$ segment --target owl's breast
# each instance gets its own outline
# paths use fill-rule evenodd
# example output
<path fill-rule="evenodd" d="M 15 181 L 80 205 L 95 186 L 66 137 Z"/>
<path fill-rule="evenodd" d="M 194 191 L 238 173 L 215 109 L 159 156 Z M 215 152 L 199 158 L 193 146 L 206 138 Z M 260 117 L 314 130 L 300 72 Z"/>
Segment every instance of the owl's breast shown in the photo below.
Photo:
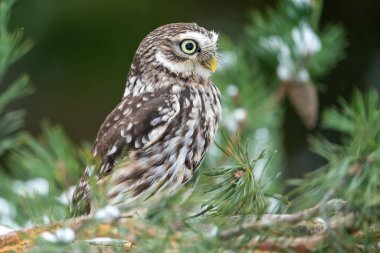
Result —
<path fill-rule="evenodd" d="M 215 86 L 211 85 L 208 87 L 190 88 L 182 92 L 180 101 L 181 103 L 181 112 L 178 117 L 182 117 L 181 121 L 183 126 L 183 134 L 184 146 L 187 150 L 185 162 L 185 167 L 194 173 L 199 166 L 204 157 L 206 152 L 213 140 L 215 135 L 220 118 L 221 111 L 220 104 L 219 93 Z"/>
<path fill-rule="evenodd" d="M 113 203 L 122 203 L 126 204 L 130 203 L 147 189 L 157 192 L 174 193 L 183 184 L 190 180 L 200 165 L 208 149 L 214 138 L 217 127 L 220 117 L 220 102 L 218 90 L 213 86 L 199 89 L 193 86 L 180 90 L 176 88 L 170 94 L 178 98 L 179 106 L 179 111 L 169 124 L 162 136 L 145 148 L 131 151 L 124 165 L 119 167 L 113 174 L 113 178 L 116 186 L 111 189 L 109 193 L 110 196 L 121 196 L 112 199 Z M 116 194 L 119 192 L 125 192 L 125 194 Z"/>

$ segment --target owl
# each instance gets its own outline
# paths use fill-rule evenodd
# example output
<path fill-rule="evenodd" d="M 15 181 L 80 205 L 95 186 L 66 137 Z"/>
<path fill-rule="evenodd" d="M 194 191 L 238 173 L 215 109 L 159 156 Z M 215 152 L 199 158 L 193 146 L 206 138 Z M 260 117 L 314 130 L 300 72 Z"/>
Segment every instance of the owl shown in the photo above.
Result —
<path fill-rule="evenodd" d="M 210 77 L 217 67 L 217 47 L 218 35 L 194 23 L 175 23 L 162 26 L 149 33 L 141 42 L 135 54 L 127 79 L 125 91 L 121 101 L 107 117 L 99 129 L 93 150 L 93 156 L 101 162 L 99 167 L 87 166 L 74 193 L 72 201 L 72 211 L 77 215 L 92 213 L 96 208 L 91 198 L 91 186 L 88 179 L 95 178 L 95 184 L 104 186 L 108 204 L 123 208 L 129 208 L 137 201 L 144 201 L 154 197 L 173 194 L 184 184 L 190 180 L 200 165 L 215 136 L 221 115 L 220 94 Z"/>

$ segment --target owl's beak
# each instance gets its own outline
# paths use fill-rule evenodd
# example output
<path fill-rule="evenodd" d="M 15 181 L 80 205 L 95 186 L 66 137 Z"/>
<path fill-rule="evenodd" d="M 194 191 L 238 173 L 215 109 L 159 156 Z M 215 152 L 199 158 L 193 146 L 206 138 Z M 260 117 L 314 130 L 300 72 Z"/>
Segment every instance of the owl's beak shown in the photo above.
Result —
<path fill-rule="evenodd" d="M 215 72 L 217 68 L 217 59 L 215 55 L 213 55 L 213 56 L 210 60 L 203 63 L 204 66 L 212 72 Z"/>

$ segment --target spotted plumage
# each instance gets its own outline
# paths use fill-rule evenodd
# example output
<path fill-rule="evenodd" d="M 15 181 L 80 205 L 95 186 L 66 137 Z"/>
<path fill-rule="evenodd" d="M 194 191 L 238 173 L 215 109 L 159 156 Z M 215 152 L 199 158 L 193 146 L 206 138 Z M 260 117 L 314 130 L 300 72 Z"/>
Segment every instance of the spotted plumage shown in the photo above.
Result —
<path fill-rule="evenodd" d="M 141 43 L 136 53 L 128 75 L 126 87 L 122 100 L 108 116 L 100 128 L 92 154 L 102 162 L 100 168 L 87 167 L 74 193 L 72 208 L 75 214 L 88 213 L 96 208 L 91 200 L 90 187 L 88 180 L 92 171 L 96 179 L 96 184 L 105 185 L 109 204 L 128 208 L 135 201 L 162 194 L 172 194 L 192 177 L 202 161 L 208 148 L 213 140 L 220 118 L 221 111 L 219 91 L 209 77 L 216 67 L 217 34 L 209 31 L 193 23 L 178 23 L 161 26 L 149 34 Z"/>

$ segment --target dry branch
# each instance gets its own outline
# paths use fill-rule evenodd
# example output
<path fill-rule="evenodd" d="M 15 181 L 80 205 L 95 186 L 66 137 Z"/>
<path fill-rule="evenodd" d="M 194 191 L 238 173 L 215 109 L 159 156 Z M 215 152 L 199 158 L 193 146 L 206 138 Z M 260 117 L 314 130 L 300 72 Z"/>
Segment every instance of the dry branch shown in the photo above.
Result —
<path fill-rule="evenodd" d="M 306 220 L 313 216 L 317 214 L 323 209 L 328 209 L 341 210 L 345 203 L 345 202 L 339 199 L 333 199 L 325 203 L 320 203 L 313 207 L 293 214 L 267 214 L 260 216 L 250 216 L 248 220 L 240 225 L 233 228 L 222 231 L 219 236 L 223 239 L 227 239 L 241 234 L 248 230 L 254 230 L 256 231 L 276 226 L 282 224 L 298 223 L 302 221 Z"/>
<path fill-rule="evenodd" d="M 274 250 L 280 252 L 291 249 L 296 252 L 311 252 L 315 250 L 323 244 L 323 243 L 328 237 L 330 232 L 338 232 L 339 229 L 352 226 L 354 221 L 354 215 L 352 213 L 345 215 L 339 215 L 331 219 L 330 223 L 326 229 L 313 234 L 309 236 L 293 237 L 282 236 L 272 237 L 268 237 L 264 238 L 260 236 L 257 236 L 252 239 L 246 244 L 245 248 L 253 248 L 263 250 Z"/>
<path fill-rule="evenodd" d="M 52 232 L 60 228 L 69 227 L 75 231 L 77 240 L 85 240 L 97 237 L 105 237 L 120 238 L 120 231 L 116 227 L 121 226 L 128 229 L 128 238 L 130 242 L 135 238 L 136 238 L 142 233 L 146 234 L 151 234 L 155 236 L 159 234 L 157 229 L 153 227 L 146 227 L 141 221 L 134 219 L 126 219 L 122 218 L 103 222 L 99 222 L 91 216 L 82 216 L 82 217 L 70 219 L 55 223 L 50 225 L 27 228 L 0 236 L 0 253 L 9 252 L 23 252 L 27 249 L 32 247 L 43 232 Z"/>
<path fill-rule="evenodd" d="M 298 237 L 287 234 L 286 230 L 268 237 L 258 236 L 253 237 L 249 242 L 245 242 L 243 248 L 256 252 L 283 252 L 287 249 L 291 249 L 297 252 L 309 252 L 314 250 L 321 246 L 331 232 L 336 232 L 340 229 L 346 227 L 352 227 L 354 220 L 354 215 L 351 213 L 345 214 L 340 212 L 344 202 L 340 200 L 331 200 L 327 202 L 319 204 L 311 208 L 292 214 L 284 214 L 280 215 L 268 214 L 261 216 L 261 219 L 251 216 L 250 219 L 241 225 L 223 231 L 217 235 L 220 240 L 235 238 L 239 241 L 241 235 L 250 232 L 255 232 L 281 225 L 287 225 L 288 228 L 293 229 L 301 224 L 311 227 L 307 233 Z M 123 247 L 128 248 L 139 238 L 147 236 L 164 239 L 165 232 L 161 229 L 151 225 L 147 225 L 143 220 L 127 218 L 118 218 L 111 220 L 101 222 L 95 219 L 91 216 L 84 216 L 67 220 L 44 226 L 28 228 L 0 236 L 0 253 L 9 252 L 23 252 L 32 247 L 43 232 L 52 232 L 60 228 L 69 227 L 75 231 L 75 241 L 86 241 L 90 244 L 94 244 L 92 238 L 99 237 L 108 237 L 117 239 L 123 242 Z M 322 228 L 315 229 L 315 224 L 307 219 L 327 210 L 327 209 L 334 210 L 335 214 L 329 219 L 327 223 L 322 224 Z M 178 244 L 184 233 L 176 232 L 173 236 Z M 119 227 L 126 228 L 129 234 L 122 236 Z M 191 240 L 194 243 L 202 238 L 195 234 Z M 104 247 L 109 245 L 100 243 Z"/>

